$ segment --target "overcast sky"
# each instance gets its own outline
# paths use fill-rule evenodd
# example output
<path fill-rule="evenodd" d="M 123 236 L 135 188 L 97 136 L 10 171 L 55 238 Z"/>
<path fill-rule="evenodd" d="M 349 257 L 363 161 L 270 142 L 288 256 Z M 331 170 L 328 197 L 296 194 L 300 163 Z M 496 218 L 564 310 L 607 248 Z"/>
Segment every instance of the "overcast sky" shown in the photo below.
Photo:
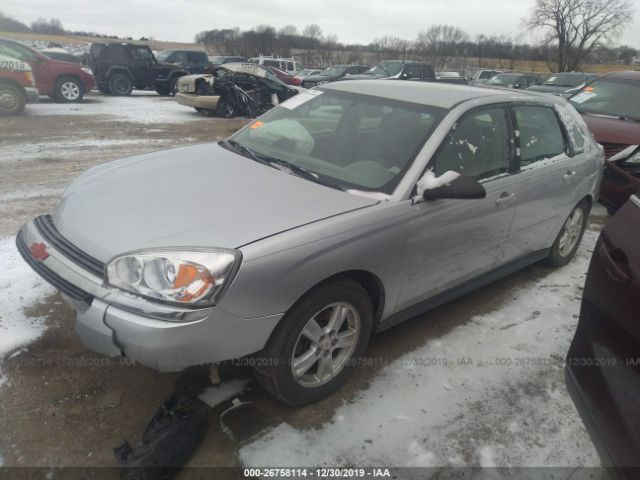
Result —
<path fill-rule="evenodd" d="M 374 38 L 390 34 L 412 40 L 419 31 L 433 24 L 449 24 L 459 26 L 473 37 L 478 34 L 493 35 L 510 35 L 520 42 L 534 42 L 540 36 L 523 31 L 519 21 L 528 15 L 535 0 L 327 0 L 311 2 L 307 0 L 64 0 L 2 0 L 0 11 L 28 24 L 38 18 L 59 18 L 67 30 L 84 30 L 135 38 L 152 36 L 160 40 L 192 42 L 196 33 L 206 29 L 236 27 L 244 29 L 260 24 L 270 24 L 278 28 L 288 24 L 296 25 L 300 30 L 308 23 L 318 23 L 325 33 L 335 33 L 344 43 L 368 43 Z M 634 21 L 618 41 L 640 49 L 640 0 L 630 0 L 637 7 Z"/>

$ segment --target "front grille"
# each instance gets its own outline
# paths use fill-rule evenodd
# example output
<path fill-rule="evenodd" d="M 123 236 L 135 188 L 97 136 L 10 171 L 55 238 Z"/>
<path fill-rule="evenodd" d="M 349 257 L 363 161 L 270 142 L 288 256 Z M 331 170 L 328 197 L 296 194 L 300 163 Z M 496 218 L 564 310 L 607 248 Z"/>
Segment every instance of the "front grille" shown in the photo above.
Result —
<path fill-rule="evenodd" d="M 20 231 L 16 238 L 16 244 L 19 252 L 27 263 L 44 279 L 60 291 L 73 299 L 91 305 L 93 296 L 70 283 L 48 268 L 42 262 L 34 260 L 29 248 L 24 240 L 22 231 Z"/>
<path fill-rule="evenodd" d="M 604 149 L 605 153 L 605 158 L 609 159 L 611 157 L 619 153 L 623 150 L 630 146 L 626 144 L 610 143 L 601 143 Z"/>
<path fill-rule="evenodd" d="M 50 215 L 43 215 L 35 218 L 34 223 L 41 234 L 48 243 L 66 257 L 84 269 L 103 279 L 104 264 L 100 261 L 83 252 L 61 235 L 55 226 Z"/>

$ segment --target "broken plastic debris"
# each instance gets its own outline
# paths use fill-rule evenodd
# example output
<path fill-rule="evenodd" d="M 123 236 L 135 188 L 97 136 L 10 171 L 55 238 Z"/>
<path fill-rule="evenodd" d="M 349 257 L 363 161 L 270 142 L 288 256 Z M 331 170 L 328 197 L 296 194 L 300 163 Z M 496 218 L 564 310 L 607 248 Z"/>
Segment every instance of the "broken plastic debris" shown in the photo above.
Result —
<path fill-rule="evenodd" d="M 196 397 L 182 394 L 177 394 L 169 398 L 158 410 L 143 433 L 141 444 L 133 448 L 125 441 L 122 445 L 114 449 L 114 453 L 121 467 L 120 473 L 121 479 L 159 480 L 167 479 L 174 474 L 186 463 L 198 446 L 205 435 L 208 427 L 209 407 Z"/>
<path fill-rule="evenodd" d="M 225 382 L 217 386 L 213 386 L 208 388 L 199 395 L 199 399 L 212 408 L 229 399 L 240 394 L 245 388 L 248 382 L 248 379 L 238 379 Z M 236 398 L 234 402 L 238 399 Z"/>

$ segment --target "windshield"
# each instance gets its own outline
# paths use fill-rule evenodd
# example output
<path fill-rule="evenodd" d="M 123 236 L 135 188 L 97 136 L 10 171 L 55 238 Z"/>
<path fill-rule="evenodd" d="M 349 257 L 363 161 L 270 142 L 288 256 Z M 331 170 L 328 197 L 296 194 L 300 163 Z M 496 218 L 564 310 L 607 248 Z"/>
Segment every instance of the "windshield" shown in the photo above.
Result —
<path fill-rule="evenodd" d="M 627 119 L 640 120 L 640 82 L 631 80 L 611 78 L 604 77 L 596 80 L 576 93 L 569 101 L 579 112 L 596 114 L 619 117 Z"/>
<path fill-rule="evenodd" d="M 285 162 L 299 171 L 304 171 L 309 179 L 345 190 L 351 189 L 381 192 L 391 194 L 424 143 L 446 112 L 442 109 L 351 93 L 316 90 L 309 90 L 274 108 L 231 138 L 229 144 L 236 143 L 237 150 L 255 154 L 255 159 L 262 159 L 266 163 Z"/>
<path fill-rule="evenodd" d="M 543 85 L 554 86 L 572 87 L 576 87 L 584 83 L 586 77 L 582 74 L 577 74 L 573 73 L 565 74 L 560 73 L 552 76 L 543 83 Z"/>
<path fill-rule="evenodd" d="M 347 67 L 335 66 L 326 69 L 322 71 L 320 75 L 325 76 L 340 76 L 344 74 L 344 72 L 349 68 Z"/>
<path fill-rule="evenodd" d="M 161 51 L 156 55 L 156 59 L 163 62 L 167 60 L 171 54 L 173 52 L 171 51 L 163 50 L 165 51 Z"/>
<path fill-rule="evenodd" d="M 488 82 L 488 84 L 497 85 L 513 85 L 520 79 L 521 75 L 507 75 L 502 74 L 492 77 Z"/>
<path fill-rule="evenodd" d="M 400 73 L 404 65 L 403 63 L 382 63 L 375 65 L 364 74 L 384 77 L 388 77 L 396 75 Z"/>

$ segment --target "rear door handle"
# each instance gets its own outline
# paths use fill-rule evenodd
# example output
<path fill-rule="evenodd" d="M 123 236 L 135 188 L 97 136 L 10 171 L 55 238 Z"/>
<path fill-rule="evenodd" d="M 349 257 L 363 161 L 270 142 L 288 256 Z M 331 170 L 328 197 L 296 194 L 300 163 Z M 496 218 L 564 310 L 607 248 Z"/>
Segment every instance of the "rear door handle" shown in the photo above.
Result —
<path fill-rule="evenodd" d="M 605 268 L 607 273 L 612 280 L 619 282 L 629 282 L 631 279 L 630 275 L 624 270 L 623 266 L 628 267 L 625 257 L 623 255 L 624 261 L 623 265 L 615 260 L 604 242 L 600 243 L 600 252 L 605 264 Z"/>
<path fill-rule="evenodd" d="M 509 194 L 507 192 L 503 192 L 495 201 L 496 205 L 500 206 L 500 205 L 512 202 L 516 199 L 516 195 L 515 193 Z"/>
<path fill-rule="evenodd" d="M 571 170 L 570 170 L 566 172 L 563 177 L 563 181 L 566 183 L 571 183 L 573 176 L 575 176 L 576 172 Z"/>

